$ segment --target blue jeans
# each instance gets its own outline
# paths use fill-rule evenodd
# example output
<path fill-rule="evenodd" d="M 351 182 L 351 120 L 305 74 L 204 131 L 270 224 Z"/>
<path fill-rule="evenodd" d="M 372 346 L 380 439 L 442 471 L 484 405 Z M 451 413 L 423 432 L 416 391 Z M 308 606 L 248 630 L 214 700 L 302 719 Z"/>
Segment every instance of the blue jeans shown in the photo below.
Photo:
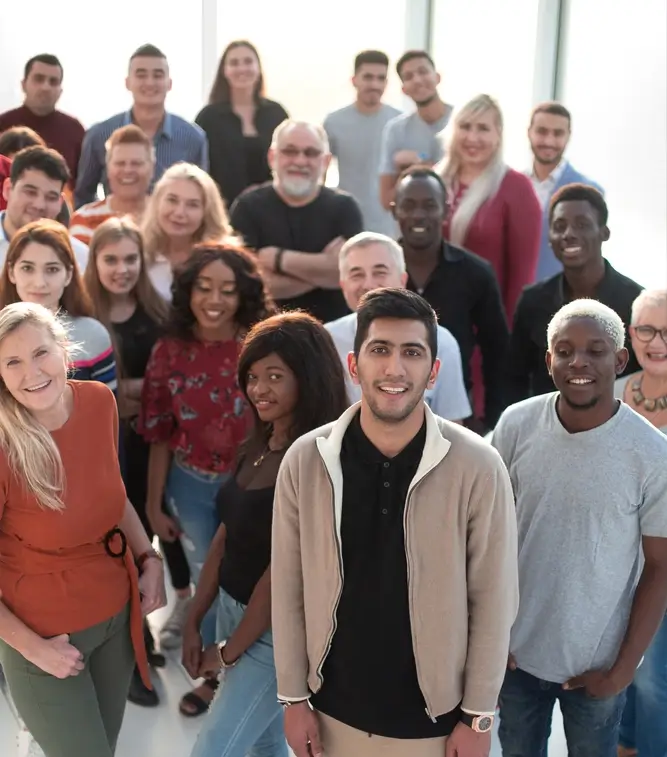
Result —
<path fill-rule="evenodd" d="M 169 471 L 165 492 L 168 508 L 179 523 L 183 532 L 181 539 L 193 582 L 197 583 L 211 543 L 220 524 L 216 509 L 215 496 L 228 474 L 210 474 L 202 473 L 186 467 L 174 460 Z M 203 644 L 207 646 L 215 642 L 216 630 L 216 612 L 213 608 L 204 618 L 201 628 Z"/>
<path fill-rule="evenodd" d="M 500 695 L 499 734 L 503 757 L 547 757 L 548 741 L 550 735 L 553 709 L 558 700 L 562 714 L 569 757 L 616 757 L 619 726 L 625 700 L 625 693 L 606 699 L 589 698 L 583 690 L 565 691 L 560 684 L 543 681 L 521 670 L 508 671 Z"/>
<path fill-rule="evenodd" d="M 666 757 L 667 748 L 667 616 L 663 621 L 656 635 L 635 675 L 634 682 L 628 690 L 628 697 L 621 724 L 619 743 L 628 749 L 637 749 L 640 757 Z"/>
<path fill-rule="evenodd" d="M 240 659 L 237 665 L 225 671 L 220 688 L 205 719 L 194 748 L 190 757 L 287 757 L 288 753 L 284 732 L 282 707 L 277 703 L 277 686 L 273 652 L 272 632 L 268 631 L 252 645 Z M 239 623 L 245 611 L 245 607 L 221 590 L 218 608 L 218 638 L 223 639 L 228 638 Z"/>

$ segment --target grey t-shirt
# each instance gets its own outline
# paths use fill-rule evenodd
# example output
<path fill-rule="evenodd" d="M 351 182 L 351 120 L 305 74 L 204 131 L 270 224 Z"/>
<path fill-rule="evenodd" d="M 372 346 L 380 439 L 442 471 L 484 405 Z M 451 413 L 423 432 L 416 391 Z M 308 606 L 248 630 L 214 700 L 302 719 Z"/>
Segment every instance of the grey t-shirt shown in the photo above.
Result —
<path fill-rule="evenodd" d="M 590 669 L 608 669 L 615 661 L 626 630 L 634 594 L 641 568 L 641 536 L 667 537 L 667 438 L 624 403 L 607 423 L 590 431 L 570 434 L 562 426 L 556 412 L 557 393 L 534 397 L 509 407 L 501 417 L 491 439 L 509 470 L 516 500 L 519 544 L 520 609 L 512 631 L 510 648 L 519 668 L 538 678 L 559 684 Z"/>
<path fill-rule="evenodd" d="M 448 125 L 452 112 L 452 106 L 446 105 L 444 115 L 437 121 L 433 123 L 428 123 L 422 119 L 417 111 L 400 115 L 394 118 L 386 124 L 382 137 L 380 165 L 380 175 L 396 175 L 398 171 L 394 163 L 394 155 L 400 150 L 413 150 L 419 155 L 421 160 L 431 164 L 435 164 L 444 157 L 444 150 L 441 139 L 436 136 Z"/>
<path fill-rule="evenodd" d="M 385 234 L 393 238 L 397 237 L 397 226 L 390 213 L 383 208 L 380 201 L 379 186 L 379 166 L 382 135 L 386 123 L 402 112 L 386 103 L 374 114 L 362 114 L 353 103 L 328 115 L 323 124 L 329 139 L 332 154 L 337 158 L 339 175 L 339 188 L 353 195 L 361 207 L 365 230 Z"/>
<path fill-rule="evenodd" d="M 464 385 L 461 356 L 459 346 L 453 335 L 445 327 L 438 326 L 437 338 L 438 344 L 437 356 L 441 364 L 437 379 L 434 387 L 425 391 L 424 399 L 434 413 L 447 420 L 458 421 L 469 417 L 472 412 L 468 396 Z M 332 337 L 343 366 L 346 378 L 348 397 L 353 404 L 361 399 L 361 388 L 353 383 L 349 375 L 347 356 L 353 350 L 357 324 L 357 313 L 352 313 L 324 325 Z"/>

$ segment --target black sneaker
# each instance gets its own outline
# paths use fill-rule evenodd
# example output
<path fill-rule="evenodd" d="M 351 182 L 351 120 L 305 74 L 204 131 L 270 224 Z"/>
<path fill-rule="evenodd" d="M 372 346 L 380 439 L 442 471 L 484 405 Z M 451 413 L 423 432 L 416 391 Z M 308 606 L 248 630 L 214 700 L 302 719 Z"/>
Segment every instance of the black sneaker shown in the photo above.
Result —
<path fill-rule="evenodd" d="M 135 667 L 128 695 L 128 701 L 142 707 L 155 707 L 159 705 L 159 698 L 156 691 L 147 688 L 144 684 L 136 667 Z"/>

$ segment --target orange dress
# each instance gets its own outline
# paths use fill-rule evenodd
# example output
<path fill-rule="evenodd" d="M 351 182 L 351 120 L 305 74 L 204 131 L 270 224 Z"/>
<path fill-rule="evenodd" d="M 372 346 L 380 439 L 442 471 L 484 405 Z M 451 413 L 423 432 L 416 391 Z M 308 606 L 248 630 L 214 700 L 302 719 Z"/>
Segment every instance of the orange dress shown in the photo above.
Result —
<path fill-rule="evenodd" d="M 0 452 L 0 589 L 3 603 L 24 623 L 37 634 L 45 638 L 84 630 L 114 617 L 129 603 L 131 608 L 131 635 L 138 666 L 146 686 L 151 686 L 143 635 L 137 571 L 132 553 L 118 527 L 124 515 L 126 496 L 118 459 L 118 414 L 114 395 L 103 383 L 70 381 L 73 392 L 73 410 L 66 423 L 52 433 L 63 462 L 66 478 L 63 500 L 65 507 L 59 512 L 43 508 L 11 471 L 4 453 Z"/>

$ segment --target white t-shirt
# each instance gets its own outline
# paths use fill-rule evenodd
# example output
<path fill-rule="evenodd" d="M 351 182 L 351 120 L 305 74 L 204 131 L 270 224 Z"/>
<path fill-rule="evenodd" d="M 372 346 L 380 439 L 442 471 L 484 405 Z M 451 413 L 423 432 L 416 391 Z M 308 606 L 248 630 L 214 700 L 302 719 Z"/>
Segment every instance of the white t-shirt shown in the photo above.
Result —
<path fill-rule="evenodd" d="M 77 263 L 81 274 L 84 272 L 88 262 L 89 252 L 88 246 L 76 238 L 70 235 L 70 240 Z M 10 241 L 5 233 L 3 225 L 5 210 L 0 213 L 0 266 L 4 265 L 5 260 Z"/>
<path fill-rule="evenodd" d="M 457 341 L 447 329 L 438 325 L 438 349 L 437 356 L 441 364 L 437 380 L 433 389 L 426 390 L 424 399 L 434 413 L 447 420 L 456 421 L 469 417 L 472 413 L 470 402 L 465 389 L 460 351 Z M 349 399 L 354 403 L 361 399 L 361 389 L 351 381 L 347 366 L 347 356 L 352 351 L 357 327 L 357 317 L 355 312 L 324 325 L 332 337 L 344 368 Z"/>

